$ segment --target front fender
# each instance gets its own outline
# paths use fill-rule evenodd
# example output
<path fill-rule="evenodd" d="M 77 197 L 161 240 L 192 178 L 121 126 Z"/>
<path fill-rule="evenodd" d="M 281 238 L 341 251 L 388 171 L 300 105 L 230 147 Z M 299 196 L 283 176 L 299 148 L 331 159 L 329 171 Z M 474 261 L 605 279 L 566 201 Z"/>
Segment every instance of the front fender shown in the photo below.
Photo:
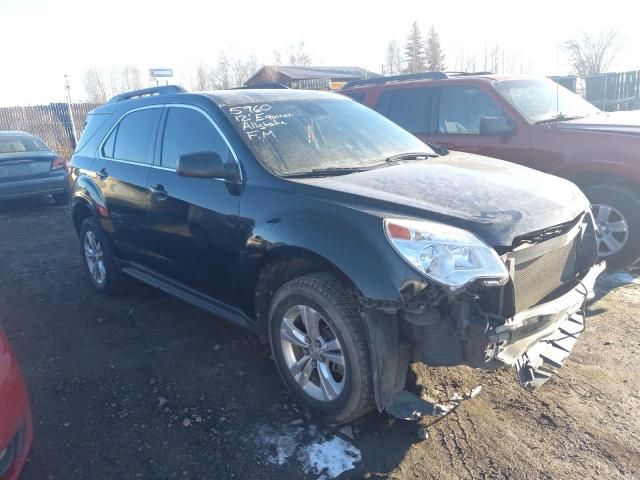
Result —
<path fill-rule="evenodd" d="M 281 247 L 293 247 L 311 252 L 331 263 L 347 277 L 365 298 L 375 301 L 400 304 L 411 299 L 426 286 L 424 279 L 403 260 L 388 243 L 383 228 L 383 218 L 378 215 L 342 205 L 301 197 L 295 198 L 295 206 L 288 195 L 270 192 L 271 197 L 278 195 L 283 196 L 272 216 L 261 214 L 265 211 L 264 196 L 261 205 L 252 191 L 247 191 L 243 200 L 243 214 L 255 211 L 259 215 L 254 221 L 246 243 L 250 258 L 260 258 Z"/>

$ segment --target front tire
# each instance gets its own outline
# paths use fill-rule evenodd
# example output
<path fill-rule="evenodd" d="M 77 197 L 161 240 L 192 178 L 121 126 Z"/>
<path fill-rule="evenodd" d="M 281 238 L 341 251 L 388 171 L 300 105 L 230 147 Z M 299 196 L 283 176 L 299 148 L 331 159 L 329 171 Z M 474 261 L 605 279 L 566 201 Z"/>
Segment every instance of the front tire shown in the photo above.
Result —
<path fill-rule="evenodd" d="M 611 271 L 630 266 L 640 260 L 640 195 L 628 187 L 611 184 L 603 184 L 585 188 L 584 190 L 592 205 L 596 222 L 599 226 L 600 232 L 598 238 L 598 250 L 599 256 L 607 261 L 607 269 Z"/>
<path fill-rule="evenodd" d="M 374 405 L 371 359 L 363 325 L 354 299 L 344 285 L 331 275 L 323 272 L 303 276 L 290 281 L 279 289 L 272 300 L 269 319 L 269 336 L 274 359 L 280 374 L 286 386 L 306 408 L 326 422 L 337 424 L 348 423 L 372 410 Z"/>
<path fill-rule="evenodd" d="M 100 293 L 109 295 L 121 293 L 127 287 L 127 280 L 118 267 L 108 238 L 105 234 L 96 218 L 90 217 L 83 221 L 80 231 L 81 249 L 85 267 L 91 282 L 96 290 Z"/>

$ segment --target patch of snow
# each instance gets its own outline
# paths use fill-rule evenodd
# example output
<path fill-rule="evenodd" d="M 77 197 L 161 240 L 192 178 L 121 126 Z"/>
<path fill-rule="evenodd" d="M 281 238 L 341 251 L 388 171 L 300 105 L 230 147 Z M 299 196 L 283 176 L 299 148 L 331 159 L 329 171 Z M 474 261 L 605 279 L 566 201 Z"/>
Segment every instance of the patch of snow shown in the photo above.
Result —
<path fill-rule="evenodd" d="M 335 436 L 328 440 L 309 445 L 302 449 L 298 458 L 302 463 L 306 473 L 319 474 L 318 480 L 327 480 L 335 478 L 344 472 L 354 468 L 356 463 L 361 460 L 361 454 L 360 450 L 341 438 Z"/>
<path fill-rule="evenodd" d="M 256 438 L 256 442 L 266 450 L 268 451 L 267 461 L 273 464 L 284 465 L 287 461 L 295 452 L 298 446 L 303 429 L 299 427 L 295 428 L 291 427 L 277 430 L 271 427 L 264 425 L 259 428 Z"/>
<path fill-rule="evenodd" d="M 258 452 L 263 455 L 267 462 L 276 465 L 283 465 L 293 460 L 300 461 L 301 469 L 305 475 L 318 475 L 318 480 L 331 480 L 346 471 L 354 468 L 356 463 L 361 461 L 361 451 L 346 440 L 312 424 L 305 427 L 288 424 L 283 424 L 276 427 L 265 425 L 258 427 L 256 434 L 252 436 Z"/>

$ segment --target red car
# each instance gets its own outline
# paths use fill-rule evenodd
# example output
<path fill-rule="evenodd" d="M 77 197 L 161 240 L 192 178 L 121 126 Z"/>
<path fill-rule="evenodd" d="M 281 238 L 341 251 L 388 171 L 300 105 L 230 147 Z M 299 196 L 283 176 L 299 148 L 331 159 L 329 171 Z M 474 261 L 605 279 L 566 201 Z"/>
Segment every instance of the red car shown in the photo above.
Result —
<path fill-rule="evenodd" d="M 599 227 L 599 252 L 611 269 L 627 266 L 640 260 L 640 112 L 602 112 L 574 93 L 545 78 L 511 77 L 486 73 L 477 74 L 427 72 L 419 74 L 402 75 L 349 82 L 341 92 L 381 113 L 429 144 L 507 160 L 566 178 L 580 186 L 591 201 Z"/>
<path fill-rule="evenodd" d="M 0 328 L 0 480 L 16 480 L 19 476 L 27 457 L 32 440 L 32 425 L 30 405 L 25 385 L 14 354 L 3 331 Z"/>

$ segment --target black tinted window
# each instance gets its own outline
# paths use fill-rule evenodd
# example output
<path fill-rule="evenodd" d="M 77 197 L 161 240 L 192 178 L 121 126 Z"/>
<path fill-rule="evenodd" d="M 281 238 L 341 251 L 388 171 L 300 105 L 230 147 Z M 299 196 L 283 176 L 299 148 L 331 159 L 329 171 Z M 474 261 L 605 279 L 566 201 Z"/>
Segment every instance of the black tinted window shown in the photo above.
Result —
<path fill-rule="evenodd" d="M 125 160 L 140 163 L 151 164 L 156 129 L 161 115 L 162 109 L 158 108 L 139 110 L 126 115 L 119 123 L 115 137 L 115 143 L 113 151 L 113 158 L 121 160 Z"/>
<path fill-rule="evenodd" d="M 344 93 L 344 95 L 349 97 L 354 100 L 360 103 L 363 103 L 366 97 L 366 93 L 362 92 L 355 92 L 351 93 Z"/>
<path fill-rule="evenodd" d="M 479 135 L 481 117 L 504 118 L 507 122 L 509 121 L 500 107 L 489 95 L 475 87 L 461 86 L 442 87 L 439 110 L 438 133 L 445 134 L 470 134 Z"/>
<path fill-rule="evenodd" d="M 380 97 L 376 106 L 376 110 L 381 113 L 400 126 L 409 131 L 416 134 L 423 134 L 428 132 L 428 128 L 432 96 L 432 88 L 404 88 L 401 89 L 385 91 Z"/>
<path fill-rule="evenodd" d="M 211 151 L 219 154 L 222 159 L 226 161 L 229 156 L 228 148 L 222 137 L 208 119 L 201 113 L 192 109 L 182 108 L 171 108 L 168 113 L 163 140 L 161 162 L 162 166 L 175 169 L 179 156 L 191 153 Z"/>
<path fill-rule="evenodd" d="M 110 134 L 108 138 L 103 147 L 103 156 L 107 158 L 113 158 L 114 153 L 115 137 L 116 139 L 117 129 L 116 127 Z"/>

